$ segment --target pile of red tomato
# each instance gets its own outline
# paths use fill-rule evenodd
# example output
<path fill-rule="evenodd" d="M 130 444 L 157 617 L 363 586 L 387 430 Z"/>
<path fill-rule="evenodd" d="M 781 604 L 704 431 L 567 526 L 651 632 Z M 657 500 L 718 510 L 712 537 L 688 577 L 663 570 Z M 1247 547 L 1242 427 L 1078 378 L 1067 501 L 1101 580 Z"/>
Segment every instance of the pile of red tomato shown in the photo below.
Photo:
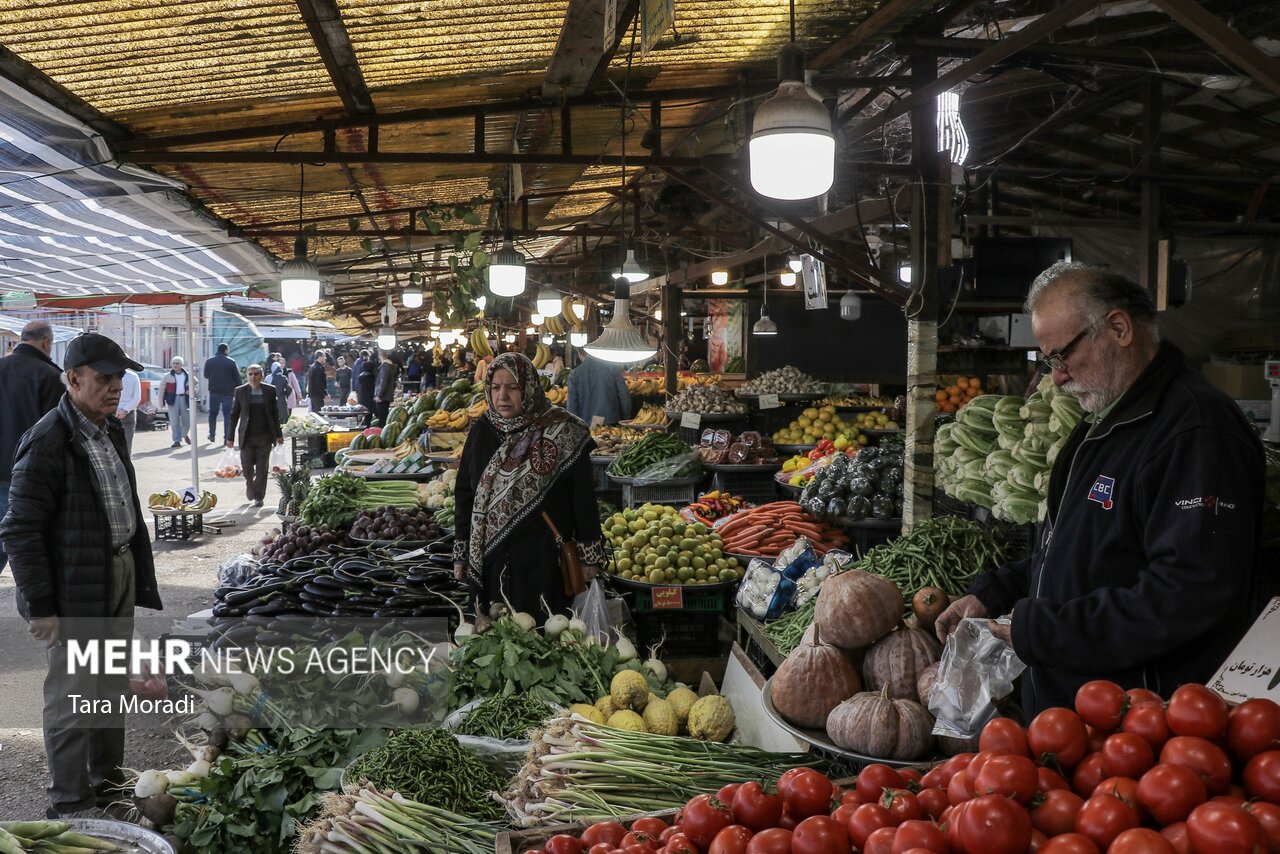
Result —
<path fill-rule="evenodd" d="M 842 791 L 814 769 L 788 770 L 771 791 L 752 781 L 692 798 L 669 825 L 659 818 L 641 818 L 626 827 L 617 822 L 598 822 L 578 837 L 564 833 L 523 854 L 849 854 L 1104 854 L 1280 854 L 1280 704 L 1255 698 L 1232 708 L 1203 685 L 1184 685 L 1165 703 L 1157 694 L 1098 680 L 1081 687 L 1073 709 L 1055 708 L 1042 712 L 1025 729 L 1008 719 L 993 719 L 980 734 L 978 753 L 960 754 L 925 772 L 876 764 L 863 768 L 853 788 Z"/>

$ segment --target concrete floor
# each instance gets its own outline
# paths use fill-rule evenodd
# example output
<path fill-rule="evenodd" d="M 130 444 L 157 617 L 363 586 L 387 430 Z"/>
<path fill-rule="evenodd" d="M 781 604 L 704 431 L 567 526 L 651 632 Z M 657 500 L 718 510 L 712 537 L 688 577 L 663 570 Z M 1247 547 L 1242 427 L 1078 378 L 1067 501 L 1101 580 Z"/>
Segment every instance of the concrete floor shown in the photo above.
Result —
<path fill-rule="evenodd" d="M 264 508 L 253 508 L 244 498 L 244 479 L 224 480 L 211 476 L 224 447 L 204 443 L 200 446 L 201 488 L 218 495 L 218 506 L 205 516 L 207 533 L 190 541 L 154 542 L 153 517 L 147 513 L 146 522 L 151 535 L 164 611 L 138 610 L 137 627 L 148 638 L 167 632 L 174 620 L 211 606 L 219 567 L 225 560 L 249 550 L 279 523 L 274 511 L 280 494 L 270 481 Z M 0 578 L 0 821 L 42 817 L 46 806 L 45 787 L 48 783 L 40 723 L 41 687 L 46 667 L 42 647 L 28 638 L 25 625 L 15 610 L 12 575 L 6 571 Z M 172 450 L 168 429 L 136 434 L 132 454 L 144 510 L 148 494 L 172 488 L 178 491 L 192 484 L 190 446 Z M 135 768 L 170 767 L 182 755 L 171 730 L 131 727 L 126 749 L 126 766 Z M 193 439 L 207 439 L 207 417 L 203 412 Z M 217 519 L 235 522 L 220 534 L 208 523 Z"/>

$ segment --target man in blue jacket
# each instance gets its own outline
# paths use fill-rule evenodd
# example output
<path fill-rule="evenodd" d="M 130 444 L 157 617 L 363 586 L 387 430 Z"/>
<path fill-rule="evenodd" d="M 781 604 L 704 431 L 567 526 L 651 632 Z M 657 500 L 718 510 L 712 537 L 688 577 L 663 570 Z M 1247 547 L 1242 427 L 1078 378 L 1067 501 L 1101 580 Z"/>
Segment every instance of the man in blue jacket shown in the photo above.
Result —
<path fill-rule="evenodd" d="M 1181 352 L 1158 336 L 1155 307 L 1145 289 L 1109 271 L 1080 264 L 1059 263 L 1037 277 L 1026 300 L 1034 334 L 1057 386 L 1076 397 L 1087 414 L 1068 438 L 1053 467 L 1048 488 L 1048 513 L 1031 556 L 983 575 L 938 619 L 937 632 L 944 639 L 964 617 L 1011 615 L 1010 625 L 992 625 L 1029 667 L 1023 677 L 1022 702 L 1028 718 L 1051 706 L 1072 706 L 1076 690 L 1086 681 L 1105 677 L 1127 688 L 1145 687 L 1167 697 L 1180 683 L 1208 681 L 1259 612 L 1267 596 L 1259 559 L 1265 466 L 1261 442 L 1234 402 L 1183 363 Z"/>
<path fill-rule="evenodd" d="M 208 441 L 212 443 L 216 442 L 216 428 L 218 412 L 222 412 L 224 438 L 231 438 L 229 431 L 233 395 L 235 390 L 240 384 L 240 373 L 237 363 L 228 355 L 229 345 L 225 343 L 218 343 L 215 355 L 206 360 L 203 371 L 209 394 L 209 424 Z"/>
<path fill-rule="evenodd" d="M 605 424 L 614 424 L 631 416 L 631 400 L 620 365 L 604 361 L 584 354 L 583 362 L 570 373 L 568 384 L 567 409 L 589 425 L 596 416 L 602 417 Z"/>

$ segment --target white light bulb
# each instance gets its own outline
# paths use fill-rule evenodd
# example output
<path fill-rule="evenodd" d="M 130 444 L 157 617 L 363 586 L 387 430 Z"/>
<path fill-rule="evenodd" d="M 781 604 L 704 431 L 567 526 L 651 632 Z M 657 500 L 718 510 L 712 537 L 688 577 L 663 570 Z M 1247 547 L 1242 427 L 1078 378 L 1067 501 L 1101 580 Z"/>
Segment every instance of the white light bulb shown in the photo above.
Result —
<path fill-rule="evenodd" d="M 910 284 L 912 280 L 912 267 L 908 264 L 904 264 L 899 267 L 898 276 L 903 283 Z"/>
<path fill-rule="evenodd" d="M 659 308 L 654 310 L 654 317 L 655 321 L 661 322 L 663 318 L 663 311 Z"/>
<path fill-rule="evenodd" d="M 797 277 L 796 273 L 789 270 L 785 270 L 780 275 L 780 284 L 785 287 L 794 287 L 797 282 Z"/>
<path fill-rule="evenodd" d="M 424 303 L 424 295 L 422 290 L 419 286 L 411 284 L 403 289 L 401 296 L 402 305 L 407 309 L 416 309 L 421 308 Z"/>
<path fill-rule="evenodd" d="M 527 335 L 534 335 L 538 332 L 534 326 L 530 326 L 526 328 L 525 333 Z"/>
<path fill-rule="evenodd" d="M 716 286 L 722 286 L 728 284 L 729 275 L 728 271 L 722 270 L 716 270 L 711 273 L 711 283 Z"/>
<path fill-rule="evenodd" d="M 547 345 L 551 345 L 554 341 L 554 337 L 550 334 L 544 334 L 541 338 L 542 343 Z"/>
<path fill-rule="evenodd" d="M 380 327 L 377 337 L 377 344 L 380 349 L 386 351 L 392 350 L 396 345 L 396 334 L 394 328 L 388 326 Z"/>
<path fill-rule="evenodd" d="M 544 324 L 545 319 L 542 313 L 538 312 L 533 312 L 530 317 L 530 322 L 536 326 Z"/>
<path fill-rule="evenodd" d="M 546 317 L 552 317 L 559 316 L 562 312 L 562 302 L 559 293 L 550 288 L 544 288 L 539 291 L 536 304 L 539 313 Z"/>
<path fill-rule="evenodd" d="M 483 312 L 487 305 L 487 297 L 481 295 L 475 299 L 475 304 L 477 311 Z"/>
<path fill-rule="evenodd" d="M 580 348 L 584 346 L 587 343 L 588 337 L 586 332 L 581 332 L 575 331 L 569 333 L 569 341 L 572 346 Z"/>
<path fill-rule="evenodd" d="M 572 305 L 573 315 L 580 321 L 585 319 L 587 307 L 585 303 L 579 302 L 574 302 Z"/>

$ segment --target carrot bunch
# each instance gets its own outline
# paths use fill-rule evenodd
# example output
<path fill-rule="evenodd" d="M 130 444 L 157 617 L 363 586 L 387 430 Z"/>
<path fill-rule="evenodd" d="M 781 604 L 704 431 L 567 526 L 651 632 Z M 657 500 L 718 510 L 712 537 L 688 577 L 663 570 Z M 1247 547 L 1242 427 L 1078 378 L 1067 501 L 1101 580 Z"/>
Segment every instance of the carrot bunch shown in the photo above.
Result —
<path fill-rule="evenodd" d="M 785 548 L 802 536 L 807 537 L 820 556 L 831 549 L 846 546 L 847 538 L 842 530 L 803 511 L 795 501 L 777 501 L 735 513 L 715 531 L 722 539 L 725 552 L 750 556 L 775 557 Z"/>

